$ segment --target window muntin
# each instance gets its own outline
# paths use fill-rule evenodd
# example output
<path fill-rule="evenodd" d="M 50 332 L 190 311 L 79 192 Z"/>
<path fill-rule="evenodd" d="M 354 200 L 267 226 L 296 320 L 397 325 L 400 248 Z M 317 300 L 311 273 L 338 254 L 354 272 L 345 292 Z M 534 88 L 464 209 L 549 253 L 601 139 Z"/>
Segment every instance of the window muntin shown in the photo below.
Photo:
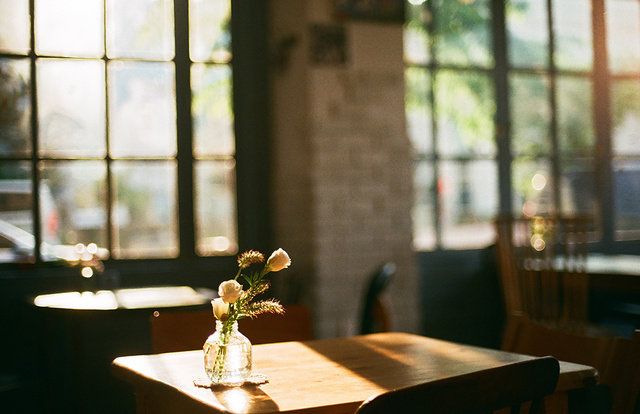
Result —
<path fill-rule="evenodd" d="M 0 247 L 0 262 L 25 262 L 58 260 L 51 247 L 94 242 L 109 249 L 112 259 L 175 258 L 184 255 L 212 256 L 233 254 L 237 250 L 235 137 L 233 127 L 230 27 L 230 0 L 193 0 L 189 2 L 190 22 L 175 29 L 173 0 L 161 0 L 134 3 L 120 0 L 36 0 L 31 14 L 28 1 L 0 1 L 0 18 L 0 102 L 10 109 L 0 115 L 0 223 L 13 238 L 8 249 Z M 178 122 L 194 132 L 191 156 L 178 154 Z M 194 210 L 195 229 L 178 228 L 179 205 Z M 177 91 L 189 90 L 192 107 L 178 120 Z M 197 238 L 195 252 L 179 252 L 180 237 Z M 189 52 L 175 50 L 188 44 L 175 44 L 174 32 L 191 34 Z M 178 184 L 191 187 L 198 200 L 178 200 Z M 178 178 L 179 164 L 193 170 L 192 178 Z M 177 66 L 185 65 L 190 76 L 177 78 Z M 40 241 L 41 258 L 34 257 L 36 236 Z M 195 62 L 178 60 L 175 56 L 192 56 Z"/>
<path fill-rule="evenodd" d="M 470 183 L 461 184 L 468 168 L 454 167 L 456 162 L 469 163 L 490 160 L 496 153 L 495 164 L 507 166 L 512 200 L 509 206 L 502 205 L 501 211 L 516 214 L 588 214 L 595 217 L 597 226 L 610 226 L 599 231 L 600 238 L 612 233 L 613 240 L 637 240 L 640 236 L 640 199 L 628 194 L 639 194 L 634 187 L 640 180 L 640 156 L 636 124 L 640 116 L 636 102 L 640 102 L 640 67 L 637 63 L 640 55 L 640 3 L 634 0 L 596 0 L 607 9 L 599 22 L 592 22 L 592 0 L 556 0 L 549 2 L 529 0 L 511 0 L 504 5 L 505 20 L 491 23 L 506 34 L 506 42 L 489 43 L 489 57 L 478 59 L 486 48 L 486 26 L 475 27 L 484 15 L 485 2 L 427 2 L 416 0 L 407 2 L 407 23 L 405 28 L 406 106 L 408 131 L 416 157 L 416 199 L 413 212 L 415 245 L 418 250 L 481 247 L 479 232 L 465 231 L 460 239 L 447 236 L 451 223 L 490 220 L 473 201 Z M 494 81 L 505 75 L 507 79 L 506 91 L 508 101 L 498 118 L 508 120 L 508 135 L 493 132 L 493 116 L 483 118 L 491 125 L 471 134 L 474 139 L 490 130 L 490 136 L 480 150 L 449 131 L 463 129 L 473 123 L 465 115 L 475 104 L 489 112 L 492 107 L 478 104 L 486 99 L 495 102 Z M 438 79 L 446 70 L 458 77 L 464 72 L 478 78 L 487 77 L 487 87 L 468 87 L 471 97 L 452 88 L 438 90 Z M 604 200 L 597 184 L 603 180 L 603 169 L 610 171 L 613 191 L 610 199 Z M 495 135 L 508 137 L 510 152 L 491 152 L 489 143 Z M 606 23 L 606 50 L 594 49 L 594 32 Z M 603 99 L 610 103 L 611 117 L 596 120 L 595 113 Z M 488 168 L 481 173 L 487 185 L 498 185 Z M 442 46 L 437 43 L 447 38 L 447 57 L 443 60 Z M 497 48 L 505 47 L 506 59 L 501 62 Z M 605 136 L 608 129 L 595 123 L 610 123 L 610 136 Z M 478 41 L 471 51 L 468 43 L 471 39 Z M 498 193 L 486 192 L 485 196 L 498 198 Z M 447 196 L 446 191 L 452 187 L 457 194 Z M 611 147 L 611 157 L 601 149 Z M 614 216 L 614 220 L 604 220 L 605 214 Z M 609 57 L 595 62 L 594 56 Z M 446 176 L 457 170 L 459 177 Z M 606 76 L 595 75 L 604 68 Z M 418 49 L 425 46 L 429 49 L 424 53 Z M 491 66 L 495 60 L 500 67 Z"/>

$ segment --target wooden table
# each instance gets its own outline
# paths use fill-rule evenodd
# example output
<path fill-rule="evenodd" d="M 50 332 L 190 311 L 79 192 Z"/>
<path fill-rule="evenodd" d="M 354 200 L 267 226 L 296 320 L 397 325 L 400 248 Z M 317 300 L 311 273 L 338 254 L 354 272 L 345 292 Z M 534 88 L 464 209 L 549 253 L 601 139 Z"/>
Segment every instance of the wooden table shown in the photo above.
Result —
<path fill-rule="evenodd" d="M 287 342 L 253 346 L 254 372 L 266 374 L 270 382 L 259 386 L 245 386 L 237 388 L 200 388 L 193 385 L 193 378 L 204 376 L 202 350 L 162 354 L 121 357 L 114 360 L 113 367 L 115 375 L 133 385 L 137 397 L 138 413 L 215 413 L 226 412 L 249 413 L 352 413 L 367 398 L 393 389 L 528 359 L 528 356 L 457 344 L 405 333 L 382 333 L 371 335 L 301 342 Z M 566 392 L 594 384 L 597 376 L 596 369 L 587 366 L 562 362 L 557 392 L 561 410 L 566 402 Z"/>

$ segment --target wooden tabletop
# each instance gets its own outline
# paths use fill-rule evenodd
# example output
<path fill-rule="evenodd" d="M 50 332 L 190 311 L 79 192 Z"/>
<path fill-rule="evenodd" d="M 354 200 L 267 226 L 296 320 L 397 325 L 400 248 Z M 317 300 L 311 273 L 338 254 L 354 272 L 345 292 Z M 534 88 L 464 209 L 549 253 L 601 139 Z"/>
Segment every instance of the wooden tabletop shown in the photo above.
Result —
<path fill-rule="evenodd" d="M 528 359 L 528 356 L 452 343 L 405 333 L 382 333 L 371 335 L 301 342 L 286 342 L 253 346 L 253 372 L 265 374 L 270 382 L 259 386 L 208 389 L 194 386 L 193 379 L 204 376 L 202 350 L 152 355 L 121 357 L 114 360 L 113 367 L 115 375 L 133 385 L 139 398 L 139 412 L 166 413 L 187 410 L 192 413 L 219 412 L 260 413 L 282 412 L 291 413 L 352 413 L 366 398 L 390 390 Z M 580 388 L 595 381 L 597 374 L 594 368 L 582 365 L 561 362 L 558 390 L 563 391 Z"/>

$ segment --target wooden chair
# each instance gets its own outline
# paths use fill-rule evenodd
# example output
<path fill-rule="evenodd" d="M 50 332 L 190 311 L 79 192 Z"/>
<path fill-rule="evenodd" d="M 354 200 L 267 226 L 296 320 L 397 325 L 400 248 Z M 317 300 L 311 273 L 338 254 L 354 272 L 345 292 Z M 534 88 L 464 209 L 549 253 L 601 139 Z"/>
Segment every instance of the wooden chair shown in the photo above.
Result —
<path fill-rule="evenodd" d="M 502 347 L 503 350 L 536 356 L 551 355 L 558 359 L 587 365 L 595 367 L 599 373 L 599 383 L 605 385 L 612 400 L 611 414 L 632 414 L 640 392 L 640 330 L 636 331 L 632 339 L 596 334 L 580 333 L 532 321 L 524 315 L 511 315 L 508 320 Z M 601 406 L 608 405 L 609 401 L 603 402 L 601 397 L 595 404 Z M 584 413 L 589 412 L 585 407 L 574 411 Z"/>
<path fill-rule="evenodd" d="M 151 332 L 152 352 L 157 353 L 201 349 L 207 337 L 215 330 L 215 320 L 211 310 L 188 311 L 169 311 L 159 310 L 154 313 L 150 320 Z M 284 315 L 262 315 L 255 319 L 240 319 L 239 324 L 239 330 L 254 344 L 313 339 L 313 334 L 311 314 L 308 308 L 302 305 L 286 305 Z"/>
<path fill-rule="evenodd" d="M 496 220 L 498 261 L 505 305 L 507 315 L 522 313 L 528 315 L 530 319 L 568 325 L 578 325 L 588 322 L 588 279 L 586 275 L 586 247 L 592 223 L 588 217 L 552 217 L 512 218 L 501 217 Z"/>
<path fill-rule="evenodd" d="M 531 401 L 529 414 L 539 414 L 544 412 L 543 397 L 554 393 L 559 375 L 559 362 L 550 356 L 511 364 L 432 382 L 425 383 L 410 387 L 391 391 L 380 395 L 366 401 L 359 407 L 356 414 L 408 413 L 451 414 L 467 414 L 490 413 L 500 409 L 510 407 L 512 413 L 518 413 L 522 404 Z"/>
<path fill-rule="evenodd" d="M 396 271 L 396 265 L 390 261 L 381 266 L 371 275 L 364 299 L 363 304 L 360 331 L 361 334 L 368 334 L 376 332 L 385 332 L 390 330 L 391 322 L 387 310 L 381 299 L 381 295 L 386 288 Z"/>

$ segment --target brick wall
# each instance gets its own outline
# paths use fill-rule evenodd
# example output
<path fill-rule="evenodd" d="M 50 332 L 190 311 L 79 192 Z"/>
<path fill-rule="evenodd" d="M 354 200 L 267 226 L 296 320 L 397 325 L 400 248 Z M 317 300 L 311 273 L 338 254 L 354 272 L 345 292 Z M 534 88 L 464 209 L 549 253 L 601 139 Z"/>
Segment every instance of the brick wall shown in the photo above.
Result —
<path fill-rule="evenodd" d="M 295 38 L 293 45 L 273 70 L 272 95 L 273 178 L 274 226 L 276 242 L 291 253 L 295 264 L 276 288 L 280 295 L 299 298 L 313 308 L 318 337 L 349 335 L 357 332 L 364 288 L 372 271 L 384 261 L 393 260 L 398 266 L 398 272 L 390 287 L 387 296 L 395 330 L 418 331 L 419 319 L 417 274 L 411 242 L 412 168 L 404 115 L 404 86 L 402 56 L 402 27 L 398 25 L 332 21 L 331 0 L 272 0 L 271 5 L 272 19 L 271 52 Z M 344 29 L 347 60 L 342 63 L 315 64 L 311 58 L 310 27 L 315 24 L 341 24 Z"/>

